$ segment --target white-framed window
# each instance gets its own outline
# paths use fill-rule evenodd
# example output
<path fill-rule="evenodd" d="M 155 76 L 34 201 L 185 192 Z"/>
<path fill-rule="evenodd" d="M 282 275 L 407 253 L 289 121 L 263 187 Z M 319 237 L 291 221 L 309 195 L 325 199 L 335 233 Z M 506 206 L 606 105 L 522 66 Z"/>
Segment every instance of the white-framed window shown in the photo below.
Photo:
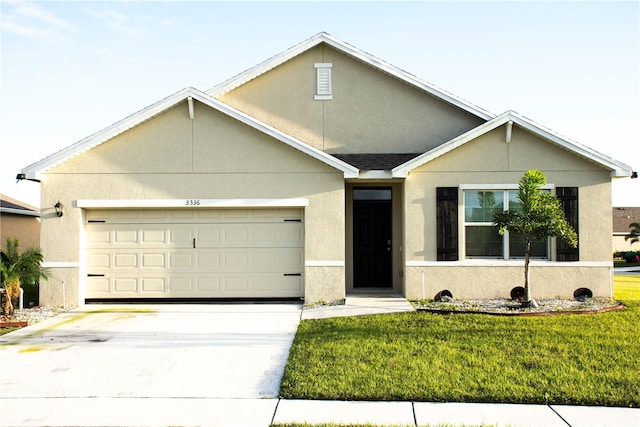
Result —
<path fill-rule="evenodd" d="M 314 97 L 315 100 L 329 100 L 333 99 L 332 88 L 332 63 L 316 63 L 314 64 L 316 71 L 316 93 Z"/>
<path fill-rule="evenodd" d="M 499 235 L 498 228 L 492 224 L 493 214 L 498 210 L 510 210 L 519 209 L 518 190 L 480 189 L 464 189 L 464 230 L 465 252 L 466 258 L 481 258 L 504 259 L 524 258 L 524 240 L 522 235 L 507 232 L 503 235 Z M 531 257 L 537 259 L 549 259 L 549 239 L 532 242 Z"/>

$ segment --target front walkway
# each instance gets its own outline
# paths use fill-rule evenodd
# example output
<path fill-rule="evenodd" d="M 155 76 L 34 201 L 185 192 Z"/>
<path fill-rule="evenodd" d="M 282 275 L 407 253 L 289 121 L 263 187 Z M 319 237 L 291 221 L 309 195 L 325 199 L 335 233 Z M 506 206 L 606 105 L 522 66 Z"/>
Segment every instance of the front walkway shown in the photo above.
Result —
<path fill-rule="evenodd" d="M 343 305 L 334 305 L 307 307 L 303 308 L 302 319 L 315 319 L 364 315 L 373 314 L 383 314 L 414 311 L 415 309 L 404 297 L 397 295 L 388 295 L 376 293 L 364 293 L 347 296 Z"/>

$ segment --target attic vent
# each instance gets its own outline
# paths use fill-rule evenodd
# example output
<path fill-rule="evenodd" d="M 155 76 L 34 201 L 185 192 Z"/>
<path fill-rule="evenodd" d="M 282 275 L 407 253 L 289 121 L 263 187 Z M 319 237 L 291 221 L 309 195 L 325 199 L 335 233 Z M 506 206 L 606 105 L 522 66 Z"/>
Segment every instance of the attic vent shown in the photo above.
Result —
<path fill-rule="evenodd" d="M 317 85 L 316 94 L 314 97 L 315 100 L 329 100 L 333 99 L 332 94 L 332 83 L 331 79 L 332 63 L 317 63 L 313 65 L 316 67 L 317 77 Z"/>

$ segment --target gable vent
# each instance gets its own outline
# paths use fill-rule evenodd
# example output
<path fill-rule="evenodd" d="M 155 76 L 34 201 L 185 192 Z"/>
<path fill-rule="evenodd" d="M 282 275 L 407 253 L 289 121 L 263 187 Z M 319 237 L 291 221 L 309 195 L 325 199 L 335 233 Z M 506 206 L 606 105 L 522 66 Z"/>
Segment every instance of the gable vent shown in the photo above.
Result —
<path fill-rule="evenodd" d="M 317 63 L 313 65 L 316 67 L 317 79 L 317 85 L 316 94 L 314 99 L 319 100 L 329 100 L 333 99 L 332 94 L 332 79 L 331 81 L 332 63 Z"/>

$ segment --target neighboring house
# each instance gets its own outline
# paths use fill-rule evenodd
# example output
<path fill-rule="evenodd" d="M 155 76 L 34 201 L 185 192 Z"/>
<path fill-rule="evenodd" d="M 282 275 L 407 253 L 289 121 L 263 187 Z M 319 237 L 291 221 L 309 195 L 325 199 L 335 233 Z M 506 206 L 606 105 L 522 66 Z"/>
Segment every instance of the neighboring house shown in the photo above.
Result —
<path fill-rule="evenodd" d="M 42 244 L 48 266 L 54 271 L 51 285 L 41 287 L 41 304 L 61 304 L 64 281 L 68 303 L 127 298 L 303 298 L 308 303 L 341 299 L 350 293 L 375 290 L 414 298 L 431 297 L 445 288 L 458 298 L 509 296 L 512 287 L 523 285 L 523 251 L 515 236 L 500 236 L 490 223 L 491 212 L 512 203 L 520 177 L 530 168 L 542 170 L 580 236 L 580 247 L 575 250 L 552 238 L 537 246 L 531 272 L 536 297 L 572 296 L 576 288 L 589 287 L 596 296 L 611 296 L 611 180 L 632 175 L 631 167 L 568 140 L 512 110 L 496 116 L 323 32 L 207 91 L 186 88 L 69 147 L 23 169 L 18 177 L 42 182 Z M 64 206 L 61 218 L 53 210 L 59 201 Z"/>
<path fill-rule="evenodd" d="M 18 238 L 20 251 L 30 247 L 40 247 L 40 210 L 37 208 L 2 194 L 0 194 L 0 245 L 3 250 L 6 249 L 6 238 Z"/>
<path fill-rule="evenodd" d="M 632 246 L 629 240 L 625 240 L 624 237 L 630 233 L 630 229 L 629 225 L 632 223 L 640 223 L 640 207 L 612 207 L 613 233 L 613 252 L 636 250 L 636 251 L 640 250 L 640 243 L 636 243 Z"/>

